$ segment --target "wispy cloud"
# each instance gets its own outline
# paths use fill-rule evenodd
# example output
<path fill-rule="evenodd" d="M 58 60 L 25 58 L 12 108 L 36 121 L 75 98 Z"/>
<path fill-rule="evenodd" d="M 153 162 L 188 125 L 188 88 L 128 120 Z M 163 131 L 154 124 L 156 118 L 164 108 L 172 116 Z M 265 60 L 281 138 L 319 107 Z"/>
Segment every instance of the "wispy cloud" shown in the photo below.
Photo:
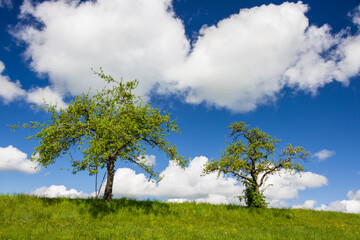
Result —
<path fill-rule="evenodd" d="M 12 9 L 13 7 L 12 0 L 0 0 L 0 8 L 5 8 Z"/>
<path fill-rule="evenodd" d="M 331 151 L 326 149 L 324 149 L 312 155 L 317 158 L 318 158 L 319 161 L 323 161 L 335 155 L 336 153 L 335 151 Z"/>

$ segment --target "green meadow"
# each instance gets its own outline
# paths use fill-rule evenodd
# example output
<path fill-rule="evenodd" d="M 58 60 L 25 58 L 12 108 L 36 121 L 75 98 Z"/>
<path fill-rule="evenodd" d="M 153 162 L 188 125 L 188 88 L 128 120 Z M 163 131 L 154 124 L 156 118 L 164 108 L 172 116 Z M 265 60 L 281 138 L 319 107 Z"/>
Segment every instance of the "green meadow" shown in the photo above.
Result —
<path fill-rule="evenodd" d="M 157 201 L 140 201 L 128 199 L 115 199 L 109 204 L 100 199 L 93 199 L 41 198 L 24 195 L 0 195 L 0 239 L 360 239 L 360 214 L 352 214 L 294 209 L 263 209 L 249 208 L 233 205 L 221 205 L 186 203 L 168 203 Z"/>

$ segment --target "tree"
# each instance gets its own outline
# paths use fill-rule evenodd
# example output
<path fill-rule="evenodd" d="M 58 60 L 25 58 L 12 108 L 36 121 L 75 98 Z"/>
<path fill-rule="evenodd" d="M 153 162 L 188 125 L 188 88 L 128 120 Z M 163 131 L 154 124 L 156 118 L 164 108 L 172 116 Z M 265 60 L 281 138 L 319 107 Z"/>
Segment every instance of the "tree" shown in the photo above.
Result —
<path fill-rule="evenodd" d="M 66 109 L 57 110 L 56 105 L 48 105 L 40 108 L 50 114 L 50 118 L 46 123 L 33 122 L 26 124 L 12 126 L 13 130 L 21 127 L 41 130 L 34 135 L 29 137 L 29 139 L 34 137 L 40 141 L 39 146 L 35 147 L 31 160 L 39 162 L 44 167 L 54 163 L 56 159 L 64 155 L 70 156 L 74 174 L 79 171 L 88 170 L 90 175 L 97 173 L 99 168 L 106 168 L 107 178 L 104 196 L 104 200 L 108 202 L 112 200 L 112 192 L 116 161 L 119 159 L 130 162 L 138 166 L 148 173 L 150 179 L 159 177 L 158 173 L 145 161 L 145 155 L 146 147 L 157 148 L 166 153 L 168 157 L 184 167 L 185 161 L 183 157 L 179 156 L 175 145 L 171 146 L 165 139 L 170 132 L 180 132 L 175 122 L 171 120 L 168 112 L 161 113 L 158 109 L 151 108 L 148 104 L 144 104 L 141 99 L 132 92 L 139 85 L 137 80 L 126 82 L 114 80 L 110 75 L 105 75 L 101 68 L 101 72 L 93 72 L 113 87 L 102 89 L 92 96 L 88 92 L 78 96 L 70 103 Z M 70 154 L 76 147 L 81 150 L 83 156 L 82 160 L 74 160 Z"/>
<path fill-rule="evenodd" d="M 289 144 L 282 150 L 279 156 L 275 158 L 276 145 L 281 141 L 261 131 L 257 128 L 252 129 L 243 122 L 235 122 L 227 128 L 231 129 L 230 136 L 233 140 L 231 143 L 227 142 L 228 146 L 225 151 L 221 154 L 221 158 L 218 160 L 211 159 L 204 167 L 204 173 L 218 172 L 219 176 L 222 173 L 232 175 L 245 185 L 244 195 L 240 199 L 245 201 L 246 205 L 250 207 L 266 207 L 266 203 L 265 198 L 261 189 L 268 177 L 273 174 L 277 173 L 282 169 L 291 173 L 300 172 L 304 170 L 301 164 L 294 161 L 296 159 L 301 159 L 305 161 L 310 155 L 303 147 L 293 147 Z"/>

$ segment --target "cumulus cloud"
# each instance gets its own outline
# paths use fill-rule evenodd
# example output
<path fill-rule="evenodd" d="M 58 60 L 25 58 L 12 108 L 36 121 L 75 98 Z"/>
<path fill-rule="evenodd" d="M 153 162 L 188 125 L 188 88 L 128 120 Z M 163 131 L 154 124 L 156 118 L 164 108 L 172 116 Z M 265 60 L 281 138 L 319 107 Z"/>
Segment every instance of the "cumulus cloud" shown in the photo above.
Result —
<path fill-rule="evenodd" d="M 35 5 L 26 0 L 21 7 L 21 17 L 25 18 L 30 14 L 45 25 L 40 29 L 33 26 L 23 25 L 13 34 L 28 44 L 26 54 L 31 61 L 31 66 L 36 72 L 48 75 L 56 90 L 61 89 L 77 95 L 90 87 L 97 88 L 106 85 L 103 81 L 99 80 L 91 73 L 90 68 L 103 67 L 106 72 L 111 74 L 118 79 L 123 76 L 125 80 L 132 80 L 136 78 L 141 80 L 137 93 L 143 95 L 151 89 L 157 82 L 162 80 L 162 72 L 171 65 L 181 62 L 188 52 L 189 48 L 189 43 L 185 36 L 184 27 L 179 19 L 175 17 L 170 0 L 149 1 L 145 0 L 105 0 L 80 2 L 63 0 L 39 3 Z"/>
<path fill-rule="evenodd" d="M 333 211 L 349 213 L 360 213 L 360 190 L 356 191 L 358 192 L 349 191 L 347 195 L 348 199 L 349 200 L 341 200 L 332 202 L 329 204 L 323 204 L 322 203 L 320 207 L 315 207 L 315 206 L 317 202 L 314 200 L 308 200 L 303 204 L 295 205 L 291 208 L 297 208 L 312 209 L 320 211 Z"/>
<path fill-rule="evenodd" d="M 358 28 L 358 35 L 352 36 L 348 36 L 347 38 L 343 39 L 339 46 L 337 50 L 337 55 L 340 56 L 341 60 L 338 64 L 339 66 L 339 71 L 337 74 L 339 79 L 343 79 L 347 80 L 349 78 L 353 76 L 358 76 L 360 71 L 360 34 L 359 36 L 360 30 L 360 4 L 354 11 L 352 15 L 354 24 L 356 24 Z"/>
<path fill-rule="evenodd" d="M 143 198 L 151 196 L 166 199 L 171 202 L 182 202 L 186 201 L 207 202 L 217 204 L 240 204 L 237 196 L 241 195 L 244 188 L 236 179 L 222 175 L 218 179 L 216 173 L 214 173 L 203 176 L 202 170 L 204 165 L 209 159 L 202 156 L 194 158 L 186 168 L 182 169 L 174 163 L 170 161 L 168 166 L 161 174 L 163 178 L 160 182 L 156 183 L 152 181 L 149 182 L 144 174 L 137 174 L 134 170 L 127 168 L 119 168 L 115 174 L 113 190 L 115 195 L 128 197 Z M 302 173 L 301 177 L 297 174 L 293 175 L 282 172 L 280 176 L 274 175 L 269 178 L 267 183 L 274 185 L 266 188 L 264 193 L 272 207 L 282 207 L 286 206 L 285 200 L 297 197 L 299 191 L 309 188 L 321 187 L 327 184 L 327 179 L 323 176 L 309 172 Z"/>
<path fill-rule="evenodd" d="M 232 178 L 228 178 L 222 175 L 217 180 L 217 174 L 211 174 L 201 177 L 202 173 L 203 165 L 209 160 L 205 157 L 196 157 L 191 162 L 187 168 L 183 169 L 170 161 L 168 167 L 160 174 L 164 177 L 160 182 L 156 183 L 152 181 L 149 182 L 144 174 L 136 174 L 134 170 L 126 168 L 121 168 L 116 171 L 114 179 L 114 185 L 113 187 L 114 195 L 121 196 L 141 198 L 152 196 L 167 199 L 170 201 L 191 201 L 219 203 L 237 203 L 238 201 L 235 196 L 240 195 L 242 191 L 242 186 L 239 186 L 236 180 Z"/>
<path fill-rule="evenodd" d="M 156 86 L 158 93 L 175 93 L 183 96 L 187 102 L 196 104 L 204 102 L 210 105 L 227 108 L 237 112 L 247 112 L 255 109 L 260 105 L 276 101 L 283 88 L 287 87 L 315 94 L 319 88 L 333 81 L 337 81 L 347 84 L 350 78 L 357 75 L 360 70 L 360 36 L 351 34 L 345 30 L 337 34 L 331 33 L 331 25 L 318 26 L 310 25 L 306 13 L 309 7 L 301 2 L 264 5 L 247 9 L 241 9 L 239 13 L 230 16 L 211 26 L 203 26 L 192 47 L 190 47 L 190 40 L 186 38 L 183 24 L 173 12 L 170 0 L 161 0 L 150 3 L 146 0 L 103 0 L 82 2 L 61 0 L 34 4 L 26 0 L 21 7 L 21 19 L 30 15 L 44 25 L 23 23 L 12 33 L 27 44 L 26 55 L 30 60 L 32 69 L 41 74 L 46 74 L 52 83 L 56 92 L 78 94 L 90 86 L 97 88 L 103 86 L 102 81 L 96 81 L 89 71 L 90 67 L 102 66 L 106 72 L 117 78 L 124 76 L 125 80 L 139 79 L 141 84 L 138 89 L 138 93 L 144 95 Z M 353 14 L 353 23 L 359 25 L 360 7 Z"/>
<path fill-rule="evenodd" d="M 24 153 L 18 149 L 10 145 L 11 146 L 9 146 L 5 148 L 0 147 L 0 171 L 16 171 L 23 172 L 29 174 L 34 174 L 39 172 L 40 170 L 40 166 L 36 163 L 28 159 L 27 158 L 27 154 Z"/>
<path fill-rule="evenodd" d="M 272 5 L 243 9 L 239 13 L 222 20 L 215 26 L 204 26 L 200 32 L 200 36 L 197 40 L 191 53 L 184 63 L 171 69 L 167 72 L 169 78 L 178 80 L 177 87 L 181 89 L 188 89 L 187 102 L 198 103 L 204 101 L 222 107 L 226 107 L 236 111 L 249 111 L 254 109 L 260 104 L 275 100 L 277 94 L 285 85 L 282 75 L 295 60 L 297 56 L 297 50 L 304 40 L 304 33 L 308 25 L 308 20 L 303 13 L 307 10 L 306 5 L 285 3 L 279 6 Z"/>
<path fill-rule="evenodd" d="M 9 77 L 2 74 L 5 69 L 5 65 L 1 60 L 0 63 L 0 87 L 1 85 L 0 92 L 0 99 L 2 99 L 5 104 L 6 104 L 16 99 L 25 95 L 25 92 L 21 87 L 20 81 L 12 82 Z"/>
<path fill-rule="evenodd" d="M 170 160 L 169 165 L 161 173 L 163 179 L 159 182 L 149 181 L 145 175 L 141 173 L 137 174 L 134 170 L 127 168 L 120 168 L 116 170 L 114 178 L 113 193 L 115 197 L 126 197 L 142 199 L 142 198 L 155 197 L 172 202 L 183 202 L 187 201 L 204 202 L 215 204 L 240 204 L 237 196 L 241 195 L 244 188 L 236 179 L 223 175 L 217 176 L 217 173 L 208 174 L 204 176 L 202 171 L 204 164 L 208 163 L 208 158 L 201 156 L 193 159 L 185 169 L 183 169 Z M 271 207 L 287 207 L 286 199 L 298 197 L 298 192 L 307 188 L 321 187 L 327 183 L 327 179 L 323 176 L 308 172 L 304 172 L 301 177 L 296 173 L 293 177 L 288 173 L 282 173 L 281 176 L 271 176 L 267 183 L 274 185 L 265 189 L 264 193 Z M 65 186 L 57 186 L 53 185 L 49 187 L 40 187 L 30 194 L 34 195 L 50 197 L 68 197 L 75 198 L 79 197 L 83 198 L 95 195 L 76 191 L 75 189 L 67 190 Z M 348 195 L 352 198 L 359 198 L 360 192 Z M 104 194 L 104 186 L 101 193 Z M 310 204 L 306 202 L 306 207 Z"/>
<path fill-rule="evenodd" d="M 67 104 L 63 101 L 62 96 L 58 93 L 56 92 L 48 86 L 44 88 L 35 88 L 31 89 L 27 92 L 26 101 L 30 103 L 33 103 L 39 106 L 45 106 L 44 102 L 51 105 L 57 105 L 58 110 L 59 109 L 63 109 L 67 108 Z"/>
<path fill-rule="evenodd" d="M 328 181 L 326 177 L 321 175 L 310 172 L 302 172 L 301 174 L 297 173 L 293 174 L 282 170 L 279 174 L 271 175 L 268 179 L 266 183 L 264 194 L 269 199 L 274 199 L 278 200 L 295 198 L 298 197 L 299 192 L 308 188 L 315 188 L 324 186 L 328 184 Z"/>
<path fill-rule="evenodd" d="M 360 190 L 358 190 L 355 194 L 353 191 L 349 191 L 347 195 L 350 200 L 355 200 L 360 201 Z"/>
<path fill-rule="evenodd" d="M 39 87 L 31 89 L 27 91 L 22 89 L 21 85 L 19 81 L 12 82 L 9 77 L 1 74 L 5 69 L 5 65 L 0 60 L 0 87 L 1 85 L 0 92 L 0 99 L 2 99 L 5 104 L 9 103 L 15 100 L 24 99 L 26 102 L 35 104 L 39 106 L 44 106 L 44 101 L 49 104 L 57 104 L 58 109 L 65 108 L 68 106 L 63 100 L 62 95 L 56 92 L 49 86 L 43 88 L 39 88 Z"/>
<path fill-rule="evenodd" d="M 318 88 L 335 80 L 346 84 L 350 78 L 359 73 L 360 64 L 359 53 L 359 36 L 345 36 L 343 32 L 333 35 L 330 26 L 326 25 L 319 27 L 310 25 L 306 16 L 307 6 L 299 2 L 295 4 L 286 2 L 278 6 L 271 4 L 244 10 L 221 21 L 215 26 L 203 27 L 191 53 L 182 65 L 176 66 L 167 72 L 169 78 L 178 80 L 177 87 L 188 90 L 187 101 L 194 103 L 206 102 L 213 105 L 229 108 L 234 111 L 243 112 L 253 110 L 259 105 L 276 101 L 279 93 L 286 86 L 294 89 L 316 94 Z"/>
<path fill-rule="evenodd" d="M 330 151 L 326 149 L 324 149 L 314 154 L 313 156 L 319 159 L 319 161 L 323 161 L 335 155 L 336 152 L 334 151 Z"/>
<path fill-rule="evenodd" d="M 78 192 L 77 190 L 73 189 L 67 190 L 67 188 L 63 185 L 52 185 L 49 187 L 42 187 L 38 188 L 32 192 L 29 193 L 29 195 L 32 195 L 40 197 L 55 198 L 61 197 L 72 198 L 88 198 L 94 196 L 89 194 L 88 194 L 81 192 L 83 191 Z"/>
<path fill-rule="evenodd" d="M 358 190 L 355 194 L 353 191 L 349 191 L 347 195 L 348 196 L 348 200 L 343 200 L 331 202 L 329 205 L 322 204 L 320 207 L 314 209 L 318 210 L 331 211 L 336 211 L 350 213 L 360 213 L 360 190 Z"/>
<path fill-rule="evenodd" d="M 295 209 L 314 209 L 314 207 L 317 202 L 314 200 L 306 200 L 304 204 L 293 205 L 292 208 Z"/>

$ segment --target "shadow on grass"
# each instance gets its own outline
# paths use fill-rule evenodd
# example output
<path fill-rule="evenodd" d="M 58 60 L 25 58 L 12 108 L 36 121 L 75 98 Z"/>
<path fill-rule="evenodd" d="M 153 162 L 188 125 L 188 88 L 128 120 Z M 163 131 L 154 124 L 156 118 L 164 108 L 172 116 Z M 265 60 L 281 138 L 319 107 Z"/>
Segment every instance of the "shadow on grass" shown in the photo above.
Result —
<path fill-rule="evenodd" d="M 120 199 L 114 199 L 111 203 L 107 203 L 102 199 L 88 199 L 89 211 L 93 217 L 97 218 L 97 217 L 119 212 L 120 211 L 126 211 L 130 212 L 135 215 L 142 214 L 152 214 L 156 215 L 169 214 L 170 210 L 169 211 L 169 206 L 165 203 L 157 201 L 152 201 L 148 200 L 144 201 L 140 201 L 131 199 L 122 198 Z"/>
<path fill-rule="evenodd" d="M 120 211 L 124 211 L 131 212 L 133 215 L 146 214 L 146 215 L 151 214 L 157 215 L 162 214 L 167 214 L 170 212 L 169 207 L 166 203 L 155 201 L 145 200 L 147 201 L 141 201 L 130 199 L 123 198 L 119 199 L 114 199 L 109 204 L 102 199 L 83 199 L 84 203 L 87 207 L 89 212 L 94 218 L 103 217 L 109 214 L 115 214 Z"/>
<path fill-rule="evenodd" d="M 89 212 L 93 218 L 101 218 L 107 215 L 111 214 L 115 214 L 121 211 L 125 211 L 130 212 L 134 215 L 145 214 L 152 214 L 156 215 L 163 214 L 169 214 L 170 212 L 169 205 L 163 202 L 146 200 L 144 201 L 123 198 L 119 199 L 114 199 L 109 203 L 105 202 L 102 198 L 96 199 L 97 198 L 81 199 L 55 198 L 38 198 L 41 199 L 44 205 L 56 205 L 60 204 L 64 202 L 68 202 L 75 203 L 80 213 Z"/>
<path fill-rule="evenodd" d="M 236 210 L 243 209 L 246 207 L 238 205 L 228 204 L 230 205 L 225 205 L 227 210 Z"/>

